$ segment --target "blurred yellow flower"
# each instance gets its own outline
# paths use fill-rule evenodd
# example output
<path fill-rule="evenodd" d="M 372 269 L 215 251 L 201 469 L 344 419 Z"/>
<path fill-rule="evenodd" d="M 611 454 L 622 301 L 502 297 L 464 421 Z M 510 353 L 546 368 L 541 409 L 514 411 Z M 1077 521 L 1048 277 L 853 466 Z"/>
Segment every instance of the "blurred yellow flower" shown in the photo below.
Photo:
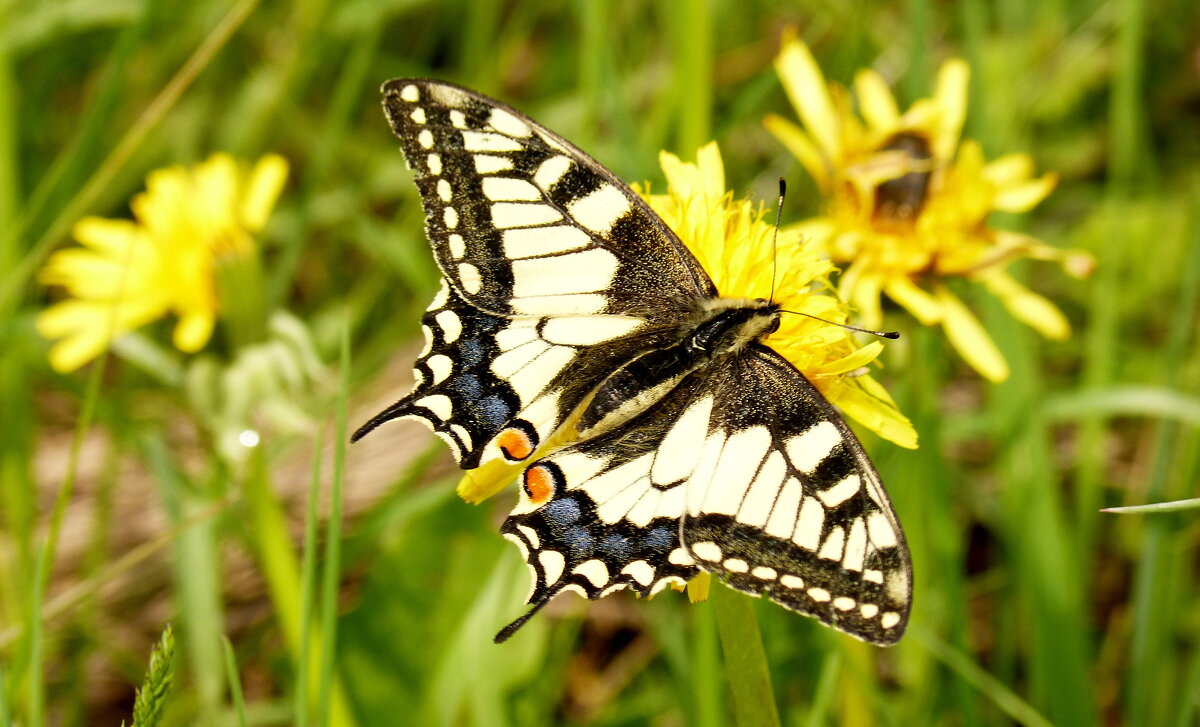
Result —
<path fill-rule="evenodd" d="M 251 168 L 220 152 L 192 169 L 176 166 L 149 173 L 145 191 L 131 200 L 135 221 L 85 217 L 74 226 L 73 235 L 82 246 L 54 252 L 40 273 L 42 284 L 63 286 L 71 296 L 40 313 L 35 324 L 45 338 L 57 339 L 49 354 L 52 367 L 61 372 L 73 371 L 99 355 L 114 338 L 171 313 L 179 317 L 172 336 L 175 347 L 184 352 L 196 352 L 210 339 L 219 307 L 215 274 L 221 260 L 244 257 L 255 250 L 254 234 L 263 229 L 288 174 L 287 162 L 278 155 L 266 155 Z"/>
<path fill-rule="evenodd" d="M 824 195 L 823 215 L 790 228 L 822 247 L 835 263 L 848 265 L 838 284 L 843 296 L 858 309 L 864 326 L 878 328 L 881 324 L 880 294 L 886 295 L 925 325 L 941 325 L 954 346 L 969 364 L 991 381 L 1002 381 L 1009 375 L 1006 362 L 975 316 L 945 285 L 945 278 L 960 277 L 983 284 L 1014 316 L 1050 339 L 1069 337 L 1068 321 L 1052 303 L 1020 284 L 1003 269 L 1010 261 L 1022 257 L 1060 262 L 1074 276 L 1090 273 L 1092 259 L 1085 253 L 1054 248 L 1030 236 L 987 226 L 991 212 L 1026 212 L 1050 194 L 1058 179 L 1051 173 L 1034 179 L 1032 160 L 1025 154 L 1012 154 L 987 163 L 977 142 L 959 141 L 966 110 L 969 67 L 961 60 L 949 60 L 940 68 L 934 97 L 919 100 L 902 114 L 884 80 L 871 69 L 860 70 L 853 81 L 860 117 L 853 110 L 847 89 L 826 82 L 809 49 L 793 36 L 786 39 L 775 65 L 803 127 L 771 114 L 764 124 L 808 170 Z"/>
<path fill-rule="evenodd" d="M 847 307 L 834 295 L 827 277 L 834 267 L 803 240 L 799 232 L 780 230 L 776 248 L 773 225 L 765 220 L 763 207 L 746 200 L 735 200 L 725 186 L 723 163 L 715 141 L 699 149 L 696 163 L 687 163 L 665 151 L 659 154 L 668 185 L 666 194 L 651 194 L 634 185 L 657 214 L 676 233 L 708 273 L 723 298 L 769 298 L 772 293 L 772 271 L 775 275 L 774 298 L 785 310 L 820 317 L 823 321 L 800 315 L 784 315 L 779 329 L 764 341 L 791 362 L 827 398 L 849 416 L 881 436 L 909 449 L 917 447 L 917 433 L 882 386 L 861 371 L 881 352 L 882 344 L 875 341 L 859 348 L 850 331 L 835 324 L 847 322 Z M 479 468 L 465 473 L 458 486 L 458 494 L 469 502 L 480 502 L 513 481 L 523 466 L 492 460 Z M 575 431 L 570 420 L 541 448 L 546 452 L 570 442 Z"/>

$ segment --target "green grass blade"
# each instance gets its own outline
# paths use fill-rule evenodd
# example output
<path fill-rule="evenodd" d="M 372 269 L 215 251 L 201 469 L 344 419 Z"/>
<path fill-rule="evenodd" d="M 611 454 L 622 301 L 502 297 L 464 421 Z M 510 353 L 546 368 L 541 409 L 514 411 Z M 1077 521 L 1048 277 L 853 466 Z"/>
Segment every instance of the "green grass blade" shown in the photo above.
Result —
<path fill-rule="evenodd" d="M 1176 512 L 1192 510 L 1200 510 L 1200 498 L 1187 499 L 1142 505 L 1105 508 L 1101 512 L 1120 514 L 1152 514 Z"/>
<path fill-rule="evenodd" d="M 313 443 L 313 460 L 307 497 L 301 570 L 300 601 L 299 649 L 295 672 L 295 692 L 294 699 L 295 721 L 298 727 L 308 727 L 308 676 L 311 666 L 311 645 L 315 635 L 312 626 L 314 607 L 316 568 L 318 513 L 320 490 L 323 444 L 325 439 L 325 429 L 322 425 Z"/>
<path fill-rule="evenodd" d="M 734 716 L 739 727 L 778 727 L 780 722 L 771 682 L 770 666 L 767 660 L 755 610 L 755 600 L 718 582 L 710 592 L 716 624 L 724 656 L 725 674 L 732 695 Z"/>
<path fill-rule="evenodd" d="M 351 359 L 349 343 L 349 328 L 347 322 L 341 329 L 339 366 L 340 372 L 334 430 L 332 483 L 330 495 L 330 506 L 325 543 L 321 593 L 322 639 L 318 701 L 318 718 L 321 725 L 329 724 L 336 651 L 337 608 L 340 577 L 342 501 L 347 437 L 347 415 Z"/>
<path fill-rule="evenodd" d="M 227 637 L 223 637 L 222 641 L 224 648 L 225 663 L 229 687 L 240 727 L 247 727 L 246 706 L 234 649 L 232 644 Z"/>
<path fill-rule="evenodd" d="M 156 727 L 160 724 L 167 699 L 167 694 L 173 682 L 173 660 L 175 644 L 172 628 L 169 624 L 152 650 L 148 669 L 141 688 L 137 692 L 133 713 L 133 727 Z"/>

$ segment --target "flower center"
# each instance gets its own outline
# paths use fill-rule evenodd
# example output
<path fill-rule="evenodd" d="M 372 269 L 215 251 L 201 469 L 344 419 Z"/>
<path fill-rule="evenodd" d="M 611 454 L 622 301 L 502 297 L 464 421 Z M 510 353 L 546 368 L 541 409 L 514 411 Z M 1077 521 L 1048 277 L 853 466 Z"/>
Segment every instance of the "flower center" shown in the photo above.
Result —
<path fill-rule="evenodd" d="M 886 152 L 900 152 L 906 156 L 915 170 L 879 184 L 875 190 L 874 216 L 881 221 L 911 223 L 920 213 L 926 201 L 931 172 L 929 162 L 932 158 L 929 142 L 924 136 L 911 132 L 901 132 L 892 137 L 879 151 Z"/>

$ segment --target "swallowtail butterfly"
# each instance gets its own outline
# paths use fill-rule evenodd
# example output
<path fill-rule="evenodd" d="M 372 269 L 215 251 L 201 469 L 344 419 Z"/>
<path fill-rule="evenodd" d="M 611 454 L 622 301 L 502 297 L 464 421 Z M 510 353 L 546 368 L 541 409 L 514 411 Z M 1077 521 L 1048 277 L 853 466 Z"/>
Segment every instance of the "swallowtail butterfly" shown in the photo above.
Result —
<path fill-rule="evenodd" d="M 555 595 L 571 590 L 593 600 L 626 587 L 643 597 L 707 571 L 745 593 L 760 595 L 870 643 L 892 645 L 906 628 L 911 598 L 911 566 L 905 540 L 887 495 L 863 449 L 835 410 L 796 368 L 760 340 L 778 327 L 781 311 L 773 301 L 722 298 L 705 271 L 663 221 L 615 175 L 563 138 L 505 104 L 446 82 L 398 78 L 383 85 L 384 109 L 415 177 L 427 218 L 427 233 L 444 280 L 422 320 L 427 345 L 415 365 L 416 389 L 359 428 L 355 440 L 388 420 L 409 417 L 423 421 L 450 446 L 462 469 L 473 469 L 493 459 L 528 463 L 523 472 L 518 503 L 501 530 L 520 549 L 534 576 L 528 612 L 496 635 L 503 642 Z M 540 447 L 562 426 L 577 428 L 575 443 L 548 451 Z"/>

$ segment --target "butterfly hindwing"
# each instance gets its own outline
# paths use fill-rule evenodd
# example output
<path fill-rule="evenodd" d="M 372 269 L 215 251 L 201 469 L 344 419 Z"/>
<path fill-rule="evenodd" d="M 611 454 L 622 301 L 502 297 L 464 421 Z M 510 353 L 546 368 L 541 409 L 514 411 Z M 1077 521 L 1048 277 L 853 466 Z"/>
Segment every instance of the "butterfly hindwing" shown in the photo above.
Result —
<path fill-rule="evenodd" d="M 664 546 L 657 561 L 646 559 L 650 575 L 635 590 L 644 596 L 664 578 L 687 579 L 697 568 L 710 571 L 741 591 L 764 595 L 790 609 L 805 613 L 860 639 L 882 644 L 894 643 L 904 630 L 911 591 L 911 571 L 903 538 L 885 493 L 858 442 L 816 390 L 789 364 L 765 347 L 755 346 L 721 366 L 693 374 L 652 409 L 613 432 L 557 452 L 531 465 L 524 474 L 522 499 L 502 530 L 521 545 L 536 580 L 529 602 L 537 609 L 561 590 L 574 590 L 592 599 L 602 595 L 636 559 L 602 543 L 655 526 L 675 533 L 669 547 Z M 579 579 L 593 558 L 602 559 L 608 580 L 594 579 L 589 587 Z M 560 513 L 582 516 L 565 521 Z"/>

